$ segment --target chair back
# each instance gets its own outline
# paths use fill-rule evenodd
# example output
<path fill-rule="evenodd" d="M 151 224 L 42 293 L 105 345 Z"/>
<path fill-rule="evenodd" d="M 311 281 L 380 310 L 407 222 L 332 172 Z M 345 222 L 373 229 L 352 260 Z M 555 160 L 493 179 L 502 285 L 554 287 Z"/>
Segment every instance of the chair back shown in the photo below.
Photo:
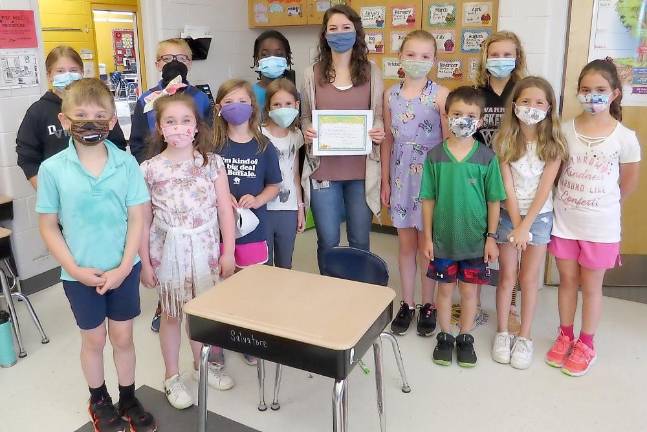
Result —
<path fill-rule="evenodd" d="M 324 251 L 322 258 L 322 265 L 321 274 L 325 276 L 384 286 L 388 285 L 389 278 L 388 267 L 385 261 L 378 256 L 368 251 L 350 247 L 336 247 Z"/>

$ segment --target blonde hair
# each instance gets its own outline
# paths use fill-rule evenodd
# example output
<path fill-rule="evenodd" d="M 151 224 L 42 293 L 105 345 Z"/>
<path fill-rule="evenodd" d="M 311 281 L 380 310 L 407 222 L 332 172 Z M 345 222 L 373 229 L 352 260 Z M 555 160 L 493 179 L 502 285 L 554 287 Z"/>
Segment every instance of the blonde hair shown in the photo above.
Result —
<path fill-rule="evenodd" d="M 405 46 L 407 42 L 411 40 L 416 39 L 427 41 L 431 41 L 433 45 L 434 49 L 434 58 L 436 57 L 437 51 L 437 42 L 435 38 L 432 34 L 425 30 L 414 30 L 406 35 L 401 44 L 399 52 L 402 53 Z"/>
<path fill-rule="evenodd" d="M 252 114 L 248 122 L 250 132 L 256 140 L 258 144 L 258 153 L 264 152 L 270 141 L 261 133 L 260 126 L 260 114 L 255 95 L 249 82 L 241 79 L 230 79 L 222 84 L 218 90 L 215 101 L 216 105 L 220 105 L 225 96 L 233 91 L 241 88 L 245 90 L 251 99 Z M 213 141 L 215 145 L 215 152 L 221 152 L 225 145 L 228 139 L 228 123 L 220 114 L 221 107 L 214 116 L 213 129 Z"/>
<path fill-rule="evenodd" d="M 537 88 L 543 91 L 549 106 L 546 118 L 537 124 L 537 143 L 536 152 L 540 160 L 546 162 L 556 160 L 567 160 L 568 153 L 566 141 L 561 131 L 560 122 L 556 108 L 556 98 L 552 87 L 548 81 L 540 77 L 534 76 L 528 76 L 517 82 L 507 103 L 502 124 L 494 139 L 494 148 L 500 161 L 506 163 L 517 161 L 525 154 L 527 146 L 520 129 L 519 120 L 514 112 L 513 103 L 517 101 L 523 91 L 529 88 Z"/>
<path fill-rule="evenodd" d="M 267 121 L 269 117 L 269 112 L 271 109 L 271 98 L 277 93 L 281 91 L 285 91 L 294 97 L 295 101 L 299 102 L 299 95 L 295 85 L 287 78 L 274 79 L 269 83 L 266 89 L 266 98 L 264 110 L 264 117 Z M 294 129 L 298 128 L 299 122 L 299 117 L 297 116 L 293 122 L 288 127 L 288 129 Z"/>
<path fill-rule="evenodd" d="M 49 74 L 57 61 L 62 58 L 68 58 L 73 61 L 78 65 L 81 70 L 83 70 L 83 63 L 82 59 L 77 51 L 73 48 L 69 46 L 65 45 L 60 45 L 51 50 L 48 54 L 45 61 L 46 71 Z"/>
<path fill-rule="evenodd" d="M 510 79 L 515 83 L 527 75 L 526 57 L 520 40 L 515 33 L 508 31 L 499 31 L 492 34 L 484 40 L 481 46 L 481 57 L 478 69 L 476 81 L 477 86 L 482 87 L 488 86 L 490 74 L 486 67 L 489 46 L 493 43 L 507 40 L 513 42 L 516 47 L 516 64 L 514 69 L 511 74 Z"/>
<path fill-rule="evenodd" d="M 116 111 L 114 97 L 107 85 L 97 78 L 83 78 L 72 83 L 66 88 L 66 92 L 63 94 L 61 112 L 65 113 L 79 106 L 93 104 L 100 106 L 111 113 L 113 117 Z"/>
<path fill-rule="evenodd" d="M 169 46 L 177 47 L 184 51 L 187 56 L 192 60 L 192 51 L 188 44 L 184 39 L 178 38 L 170 38 L 172 39 L 167 39 L 159 42 L 157 46 L 156 55 L 156 59 L 159 60 L 161 51 L 164 47 Z"/>

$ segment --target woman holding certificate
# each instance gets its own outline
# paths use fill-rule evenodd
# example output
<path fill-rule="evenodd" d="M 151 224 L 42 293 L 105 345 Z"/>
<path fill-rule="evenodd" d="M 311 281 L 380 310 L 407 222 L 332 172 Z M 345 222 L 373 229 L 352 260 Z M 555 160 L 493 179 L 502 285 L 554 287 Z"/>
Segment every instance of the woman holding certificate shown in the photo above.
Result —
<path fill-rule="evenodd" d="M 324 16 L 320 34 L 317 61 L 305 71 L 302 99 L 302 126 L 307 146 L 307 152 L 302 179 L 306 205 L 311 207 L 316 222 L 319 268 L 323 251 L 339 245 L 340 239 L 340 226 L 345 214 L 349 246 L 369 250 L 369 237 L 372 217 L 380 212 L 380 156 L 379 145 L 385 138 L 382 118 L 383 84 L 379 68 L 368 61 L 363 29 L 359 15 L 350 7 L 339 5 L 328 9 Z"/>

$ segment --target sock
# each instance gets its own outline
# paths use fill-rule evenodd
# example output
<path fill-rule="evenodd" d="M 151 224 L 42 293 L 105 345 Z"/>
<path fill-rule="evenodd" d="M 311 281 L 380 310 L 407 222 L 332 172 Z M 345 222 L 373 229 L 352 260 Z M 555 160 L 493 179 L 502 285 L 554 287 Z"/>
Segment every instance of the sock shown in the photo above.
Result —
<path fill-rule="evenodd" d="M 562 334 L 568 337 L 571 341 L 574 340 L 574 326 L 572 325 L 567 326 L 561 325 L 560 326 L 560 330 Z"/>
<path fill-rule="evenodd" d="M 119 405 L 123 405 L 126 402 L 132 401 L 135 397 L 135 385 L 134 383 L 128 386 L 123 386 L 119 385 Z"/>
<path fill-rule="evenodd" d="M 580 332 L 579 339 L 581 341 L 589 347 L 589 348 L 594 349 L 594 347 L 593 340 L 594 336 L 593 334 L 589 334 L 582 332 Z"/>
<path fill-rule="evenodd" d="M 106 386 L 104 382 L 100 387 L 94 388 L 89 387 L 89 390 L 91 397 L 90 399 L 91 403 L 95 403 L 105 398 L 109 397 Z"/>

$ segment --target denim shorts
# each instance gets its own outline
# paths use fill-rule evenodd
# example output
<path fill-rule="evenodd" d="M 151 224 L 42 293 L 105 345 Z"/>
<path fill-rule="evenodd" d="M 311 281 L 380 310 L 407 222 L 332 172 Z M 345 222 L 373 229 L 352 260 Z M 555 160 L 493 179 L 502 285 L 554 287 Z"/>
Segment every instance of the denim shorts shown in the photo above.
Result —
<path fill-rule="evenodd" d="M 532 240 L 528 243 L 533 246 L 539 246 L 546 245 L 550 242 L 550 238 L 553 222 L 553 212 L 547 212 L 537 215 L 530 229 L 530 233 L 532 234 Z M 497 243 L 505 243 L 509 242 L 508 238 L 513 229 L 513 224 L 507 211 L 501 208 L 500 219 L 497 231 Z"/>

